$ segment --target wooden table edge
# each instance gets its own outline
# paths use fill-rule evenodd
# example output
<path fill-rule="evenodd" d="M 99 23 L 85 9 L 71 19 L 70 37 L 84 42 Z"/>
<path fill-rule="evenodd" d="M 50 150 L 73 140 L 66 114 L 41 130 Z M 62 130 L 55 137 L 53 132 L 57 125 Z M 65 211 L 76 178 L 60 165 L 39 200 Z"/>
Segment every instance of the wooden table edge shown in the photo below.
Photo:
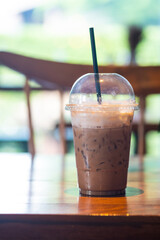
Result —
<path fill-rule="evenodd" d="M 95 224 L 93 223 L 100 224 L 106 224 L 110 223 L 114 224 L 119 223 L 141 223 L 154 224 L 159 223 L 160 225 L 160 216 L 151 215 L 145 216 L 140 215 L 130 216 L 124 216 L 120 215 L 114 216 L 94 215 L 95 214 L 89 215 L 85 215 L 67 214 L 63 215 L 63 214 L 16 214 L 0 214 L 0 224 L 3 222 L 19 222 L 28 223 L 26 222 L 35 223 L 39 223 L 43 224 L 47 223 L 54 224 L 62 224 L 60 223 L 67 224 L 75 224 L 79 223 L 84 224 Z"/>

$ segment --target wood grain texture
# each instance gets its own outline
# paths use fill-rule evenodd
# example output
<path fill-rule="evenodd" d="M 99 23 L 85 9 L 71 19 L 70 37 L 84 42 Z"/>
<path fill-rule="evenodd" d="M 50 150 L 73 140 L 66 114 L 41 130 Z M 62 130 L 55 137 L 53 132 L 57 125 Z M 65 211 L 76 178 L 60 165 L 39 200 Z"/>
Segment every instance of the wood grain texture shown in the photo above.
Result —
<path fill-rule="evenodd" d="M 160 235 L 160 196 L 159 189 L 160 181 L 159 176 L 160 164 L 159 159 L 145 157 L 143 163 L 142 167 L 138 158 L 134 158 L 130 159 L 130 163 L 126 196 L 122 197 L 110 197 L 106 198 L 84 197 L 79 196 L 76 173 L 75 160 L 73 155 L 57 156 L 36 156 L 33 163 L 29 154 L 0 154 L 0 189 L 1 193 L 0 204 L 0 239 L 91 239 L 159 239 Z"/>

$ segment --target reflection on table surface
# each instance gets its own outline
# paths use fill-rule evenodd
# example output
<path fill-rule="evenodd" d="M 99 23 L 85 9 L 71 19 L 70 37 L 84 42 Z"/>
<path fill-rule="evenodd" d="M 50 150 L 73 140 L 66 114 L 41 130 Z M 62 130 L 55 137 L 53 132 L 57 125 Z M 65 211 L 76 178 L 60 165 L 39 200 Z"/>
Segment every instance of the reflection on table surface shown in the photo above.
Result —
<path fill-rule="evenodd" d="M 41 156 L 37 155 L 33 162 L 29 154 L 0 154 L 0 192 L 1 196 L 0 201 L 0 214 L 7 213 L 60 214 L 96 215 L 113 216 L 117 215 L 128 216 L 140 216 L 153 215 L 160 216 L 160 190 L 159 192 L 160 180 L 159 176 L 160 168 L 160 163 L 159 159 L 149 157 L 145 157 L 143 161 L 143 167 L 139 157 L 131 158 L 128 177 L 128 186 L 126 192 L 126 196 L 122 197 L 110 197 L 106 198 L 84 197 L 79 196 L 79 192 L 77 186 L 77 180 L 74 154 L 70 154 L 63 156 Z"/>

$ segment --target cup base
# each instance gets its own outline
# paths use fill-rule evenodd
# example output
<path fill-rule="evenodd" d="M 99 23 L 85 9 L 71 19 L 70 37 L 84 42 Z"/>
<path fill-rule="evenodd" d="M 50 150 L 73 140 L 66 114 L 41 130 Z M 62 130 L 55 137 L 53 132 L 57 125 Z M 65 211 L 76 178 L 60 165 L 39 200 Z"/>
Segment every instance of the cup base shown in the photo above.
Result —
<path fill-rule="evenodd" d="M 105 197 L 120 196 L 124 196 L 125 194 L 125 189 L 119 190 L 102 191 L 96 191 L 88 190 L 84 190 L 80 189 L 80 195 L 83 196 L 98 197 Z"/>

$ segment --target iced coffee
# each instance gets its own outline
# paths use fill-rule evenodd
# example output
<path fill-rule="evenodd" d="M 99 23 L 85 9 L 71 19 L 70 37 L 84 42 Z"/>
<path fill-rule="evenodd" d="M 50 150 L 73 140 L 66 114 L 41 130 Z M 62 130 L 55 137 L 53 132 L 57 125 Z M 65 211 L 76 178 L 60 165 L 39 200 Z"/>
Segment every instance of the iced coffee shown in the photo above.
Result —
<path fill-rule="evenodd" d="M 127 182 L 127 177 L 129 160 L 130 144 L 131 133 L 133 114 L 134 113 L 133 100 L 131 105 L 124 99 L 119 100 L 108 98 L 103 97 L 108 100 L 100 105 L 96 104 L 91 104 L 90 98 L 92 94 L 89 95 L 89 83 L 85 88 L 87 92 L 85 101 L 82 105 L 84 94 L 78 96 L 81 103 L 74 101 L 76 100 L 75 95 L 73 100 L 70 106 L 73 131 L 77 171 L 78 181 L 80 192 L 81 195 L 94 196 L 108 196 L 121 195 L 125 194 L 125 190 Z M 108 84 L 110 90 L 112 86 Z"/>

